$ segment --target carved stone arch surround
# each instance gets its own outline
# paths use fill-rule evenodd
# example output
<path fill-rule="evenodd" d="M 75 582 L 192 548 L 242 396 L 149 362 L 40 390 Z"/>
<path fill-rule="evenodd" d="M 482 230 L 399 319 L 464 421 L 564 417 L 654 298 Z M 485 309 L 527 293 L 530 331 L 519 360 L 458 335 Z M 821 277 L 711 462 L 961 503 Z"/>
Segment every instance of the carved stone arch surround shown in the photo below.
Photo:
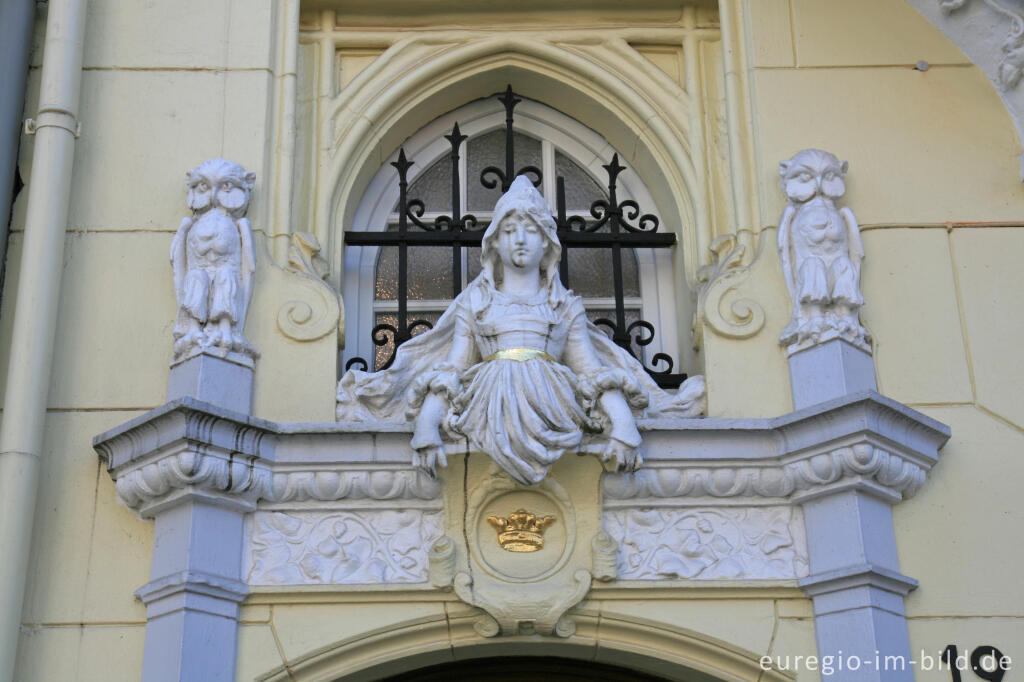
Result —
<path fill-rule="evenodd" d="M 792 676 L 774 669 L 765 670 L 758 664 L 760 655 L 693 631 L 639 618 L 628 618 L 592 612 L 574 616 L 578 625 L 577 635 L 568 639 L 525 637 L 506 638 L 497 644 L 483 641 L 473 630 L 474 616 L 453 610 L 447 617 L 427 617 L 361 634 L 310 652 L 290 661 L 288 666 L 271 670 L 256 678 L 261 682 L 345 682 L 376 679 L 454 660 L 513 655 L 549 656 L 603 662 L 673 679 L 696 673 L 703 679 L 718 679 L 733 682 L 791 682 Z"/>
<path fill-rule="evenodd" d="M 1020 76 L 1024 65 L 1024 57 L 1020 56 L 1024 48 L 1024 7 L 1013 0 L 906 0 L 948 38 L 987 76 L 1002 100 L 1017 130 L 1019 144 L 1024 144 L 1024 79 Z M 1020 156 L 1022 180 L 1024 178 L 1024 152 Z"/>
<path fill-rule="evenodd" d="M 711 238 L 703 167 L 693 162 L 694 142 L 686 113 L 693 98 L 622 40 L 608 40 L 593 44 L 559 44 L 521 37 L 485 37 L 455 46 L 424 36 L 399 40 L 335 97 L 321 123 L 321 172 L 317 182 L 315 231 L 327 247 L 336 277 L 342 258 L 341 234 L 349 225 L 362 194 L 380 165 L 397 150 L 405 138 L 438 116 L 473 99 L 493 95 L 510 82 L 518 94 L 544 102 L 603 134 L 614 147 L 628 156 L 624 161 L 643 177 L 661 211 L 666 229 L 674 231 L 680 240 L 684 268 L 692 289 L 697 265 Z"/>

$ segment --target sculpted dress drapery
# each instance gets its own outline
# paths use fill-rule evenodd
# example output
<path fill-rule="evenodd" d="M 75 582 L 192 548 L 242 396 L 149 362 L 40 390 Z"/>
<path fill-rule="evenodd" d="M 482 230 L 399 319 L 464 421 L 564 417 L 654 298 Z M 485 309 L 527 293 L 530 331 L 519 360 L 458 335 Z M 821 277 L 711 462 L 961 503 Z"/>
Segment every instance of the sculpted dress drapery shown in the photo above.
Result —
<path fill-rule="evenodd" d="M 704 385 L 701 376 L 688 380 L 675 395 L 662 391 L 650 378 L 639 363 L 587 320 L 581 299 L 564 288 L 556 274 L 560 248 L 546 203 L 523 177 L 498 201 L 492 223 L 484 237 L 483 271 L 453 302 L 433 329 L 401 345 L 392 368 L 374 374 L 350 370 L 339 383 L 337 417 L 341 421 L 403 421 L 415 419 L 428 394 L 443 394 L 449 407 L 440 425 L 448 438 L 466 437 L 472 450 L 486 453 L 522 484 L 541 482 L 550 467 L 562 454 L 579 448 L 585 432 L 606 435 L 635 450 L 640 437 L 620 436 L 601 407 L 600 396 L 607 391 L 620 391 L 635 415 L 698 417 L 704 408 Z M 496 225 L 511 212 L 526 214 L 540 225 L 551 246 L 541 263 L 542 287 L 533 295 L 515 296 L 503 292 L 496 282 L 494 260 L 488 258 Z M 417 450 L 441 445 L 440 436 L 417 429 L 411 444 Z"/>

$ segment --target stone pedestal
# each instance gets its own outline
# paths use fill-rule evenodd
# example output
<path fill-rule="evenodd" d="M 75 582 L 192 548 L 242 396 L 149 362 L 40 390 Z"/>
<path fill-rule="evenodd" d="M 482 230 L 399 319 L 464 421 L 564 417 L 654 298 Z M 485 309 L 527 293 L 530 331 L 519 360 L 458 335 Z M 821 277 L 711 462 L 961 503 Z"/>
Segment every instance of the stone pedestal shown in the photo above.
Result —
<path fill-rule="evenodd" d="M 193 356 L 171 367 L 168 378 L 167 402 L 184 397 L 191 397 L 195 399 L 247 415 L 251 411 L 254 373 L 252 359 L 233 353 L 223 357 L 204 352 Z"/>
<path fill-rule="evenodd" d="M 842 339 L 835 339 L 794 352 L 788 357 L 794 407 L 797 410 L 850 394 L 877 390 L 872 356 L 860 348 Z"/>

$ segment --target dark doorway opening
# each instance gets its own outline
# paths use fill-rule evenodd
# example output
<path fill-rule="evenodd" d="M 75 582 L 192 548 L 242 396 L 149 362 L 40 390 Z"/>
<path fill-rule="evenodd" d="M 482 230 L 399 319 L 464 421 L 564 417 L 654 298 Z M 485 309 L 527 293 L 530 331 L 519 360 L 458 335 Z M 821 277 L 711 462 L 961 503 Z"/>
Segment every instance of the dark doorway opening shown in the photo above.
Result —
<path fill-rule="evenodd" d="M 669 682 L 666 678 L 656 676 L 621 667 L 581 660 L 553 657 L 494 657 L 453 662 L 432 666 L 385 678 L 380 682 L 466 682 L 475 681 L 498 682 Z"/>

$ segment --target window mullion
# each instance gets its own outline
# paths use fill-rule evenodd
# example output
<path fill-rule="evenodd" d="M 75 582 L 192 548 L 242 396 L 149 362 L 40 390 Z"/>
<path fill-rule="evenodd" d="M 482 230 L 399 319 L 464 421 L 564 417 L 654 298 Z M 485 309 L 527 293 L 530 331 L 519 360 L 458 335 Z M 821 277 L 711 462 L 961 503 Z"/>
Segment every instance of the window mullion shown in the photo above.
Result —
<path fill-rule="evenodd" d="M 541 141 L 542 177 L 542 192 L 547 201 L 552 212 L 556 212 L 556 188 L 555 165 L 555 147 L 551 142 L 545 139 Z"/>
<path fill-rule="evenodd" d="M 460 214 L 465 216 L 468 212 L 468 196 L 469 190 L 468 167 L 468 161 L 469 147 L 468 140 L 464 153 L 460 155 L 458 163 L 458 175 L 461 189 L 460 196 Z M 464 289 L 469 279 L 468 268 L 468 261 L 469 253 L 467 247 L 461 247 L 461 277 Z"/>

